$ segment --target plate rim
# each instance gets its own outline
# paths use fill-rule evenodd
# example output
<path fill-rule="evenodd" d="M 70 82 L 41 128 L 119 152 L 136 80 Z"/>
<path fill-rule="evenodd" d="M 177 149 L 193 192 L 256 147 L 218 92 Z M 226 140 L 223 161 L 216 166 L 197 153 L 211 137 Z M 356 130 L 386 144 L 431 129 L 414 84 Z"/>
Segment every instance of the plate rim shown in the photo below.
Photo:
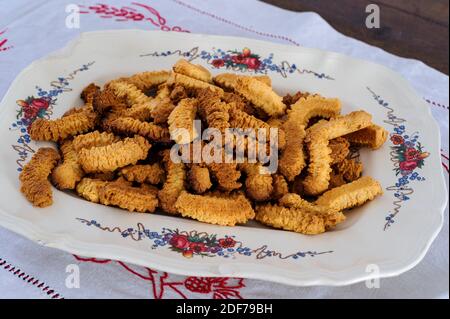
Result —
<path fill-rule="evenodd" d="M 275 272 L 256 269 L 251 272 L 240 272 L 239 268 L 245 265 L 254 266 L 254 263 L 242 261 L 231 265 L 231 270 L 227 271 L 212 265 L 208 268 L 217 269 L 217 273 L 209 273 L 205 271 L 180 269 L 169 264 L 160 263 L 156 260 L 151 262 L 122 256 L 112 257 L 110 253 L 101 254 L 98 250 L 89 254 L 89 249 L 78 249 L 74 246 L 84 246 L 83 242 L 64 234 L 48 234 L 40 227 L 24 219 L 12 216 L 0 208 L 0 225 L 33 241 L 45 246 L 59 249 L 68 252 L 91 257 L 115 259 L 161 270 L 180 275 L 218 277 L 229 276 L 265 280 L 296 286 L 313 286 L 317 285 L 336 286 L 349 285 L 372 278 L 370 274 L 358 276 L 354 275 L 350 278 L 344 279 L 340 276 L 333 278 L 332 274 L 343 274 L 343 271 L 329 272 L 324 276 L 311 279 L 297 279 L 287 276 L 280 276 Z M 197 34 L 188 34 L 194 37 L 232 40 L 236 38 L 253 42 L 257 42 L 261 45 L 268 45 L 285 49 L 293 53 L 297 50 L 307 51 L 357 61 L 361 63 L 368 63 L 382 69 L 397 81 L 410 93 L 411 98 L 420 102 L 427 110 L 426 114 L 438 138 L 438 147 L 441 147 L 441 133 L 437 122 L 432 115 L 430 107 L 421 99 L 408 81 L 402 75 L 383 65 L 336 52 L 304 47 L 299 47 L 249 38 L 232 36 Z M 383 278 L 396 276 L 413 268 L 423 259 L 442 228 L 444 221 L 444 212 L 448 202 L 448 196 L 443 169 L 440 167 L 440 179 L 435 184 L 443 186 L 444 193 L 439 210 L 439 214 L 434 214 L 433 224 L 429 223 L 430 229 L 426 232 L 428 238 L 423 247 L 418 247 L 412 255 L 409 261 L 393 263 L 390 270 L 380 272 L 379 278 Z M 126 33 L 131 32 L 154 33 L 169 37 L 182 37 L 186 34 L 171 32 L 155 31 L 136 29 L 112 29 L 86 32 L 80 33 L 61 48 L 33 61 L 18 74 L 7 89 L 0 103 L 2 105 L 20 79 L 36 65 L 51 59 L 68 57 L 76 46 L 87 36 L 105 33 Z M 259 265 L 270 270 L 279 268 L 272 265 Z M 348 267 L 345 273 L 351 273 L 355 267 Z M 6 108 L 2 108 L 0 115 L 1 120 Z M 70 243 L 78 243 L 72 247 Z"/>

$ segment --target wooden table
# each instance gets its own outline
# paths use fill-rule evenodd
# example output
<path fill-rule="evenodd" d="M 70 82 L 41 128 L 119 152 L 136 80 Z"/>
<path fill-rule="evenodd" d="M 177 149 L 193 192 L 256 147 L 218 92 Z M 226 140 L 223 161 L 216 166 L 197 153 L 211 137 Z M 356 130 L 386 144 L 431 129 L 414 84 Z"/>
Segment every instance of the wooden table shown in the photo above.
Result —
<path fill-rule="evenodd" d="M 389 52 L 404 57 L 417 59 L 442 72 L 449 74 L 449 0 L 261 0 L 265 2 L 286 9 L 296 11 L 313 11 L 319 14 L 339 32 L 384 49 Z M 372 3 L 377 4 L 380 9 L 380 29 L 368 29 L 365 25 L 366 15 L 366 6 Z"/>

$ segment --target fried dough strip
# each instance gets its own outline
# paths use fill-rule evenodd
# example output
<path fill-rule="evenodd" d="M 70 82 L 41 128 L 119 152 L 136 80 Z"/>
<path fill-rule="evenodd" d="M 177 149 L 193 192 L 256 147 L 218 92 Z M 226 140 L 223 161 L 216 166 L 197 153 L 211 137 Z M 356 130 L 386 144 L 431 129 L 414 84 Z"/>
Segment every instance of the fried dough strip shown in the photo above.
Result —
<path fill-rule="evenodd" d="M 323 117 L 328 119 L 337 117 L 340 113 L 341 109 L 341 103 L 339 99 L 335 99 L 325 98 L 319 95 L 310 95 L 305 98 L 301 98 L 295 103 L 291 106 L 291 110 L 288 111 L 288 114 L 299 123 L 303 125 L 307 126 L 310 119 L 317 116 Z"/>
<path fill-rule="evenodd" d="M 120 170 L 120 174 L 125 177 L 125 179 L 131 182 L 146 183 L 155 185 L 161 183 L 164 179 L 165 172 L 162 168 L 158 162 L 154 164 L 137 165 L 129 166 L 125 167 Z"/>
<path fill-rule="evenodd" d="M 210 189 L 212 185 L 208 168 L 206 167 L 201 167 L 200 165 L 194 164 L 193 164 L 190 169 L 188 175 L 188 179 L 189 183 L 192 188 L 197 194 L 201 194 L 205 192 L 209 189 Z"/>
<path fill-rule="evenodd" d="M 113 132 L 130 136 L 137 134 L 147 138 L 153 141 L 160 142 L 168 142 L 170 139 L 169 131 L 168 129 L 155 124 L 141 121 L 131 118 L 126 118 L 120 117 L 111 121 L 109 125 L 110 128 Z"/>
<path fill-rule="evenodd" d="M 361 205 L 367 201 L 372 200 L 378 195 L 383 193 L 380 183 L 369 176 L 365 176 L 360 178 L 357 180 L 347 184 L 331 189 L 320 196 L 315 202 L 317 205 L 329 207 L 330 209 L 339 210 L 339 211 Z"/>
<path fill-rule="evenodd" d="M 240 178 L 241 174 L 237 168 L 237 164 L 233 163 L 211 163 L 206 165 L 210 171 L 217 181 L 219 188 L 225 191 L 229 191 L 240 188 L 243 185 L 237 180 Z"/>
<path fill-rule="evenodd" d="M 142 213 L 153 213 L 158 206 L 158 199 L 154 190 L 146 187 L 135 187 L 115 182 L 107 182 L 107 184 L 99 188 L 99 202 L 105 205 L 114 205 L 132 212 L 135 211 Z"/>
<path fill-rule="evenodd" d="M 170 135 L 172 140 L 179 144 L 187 144 L 191 142 L 199 136 L 200 132 L 198 132 L 194 124 L 195 119 L 197 110 L 197 103 L 195 99 L 182 99 L 170 114 L 168 118 L 169 130 Z M 183 131 L 189 133 L 189 135 L 183 134 L 179 134 Z"/>
<path fill-rule="evenodd" d="M 173 71 L 177 73 L 185 75 L 198 80 L 210 83 L 212 82 L 212 78 L 211 74 L 207 69 L 202 66 L 197 64 L 193 64 L 184 59 L 181 59 L 177 61 L 177 62 L 173 67 Z"/>
<path fill-rule="evenodd" d="M 100 87 L 99 87 L 93 83 L 90 83 L 88 86 L 83 89 L 80 95 L 81 99 L 86 103 L 84 104 L 92 104 L 95 96 L 100 90 Z"/>
<path fill-rule="evenodd" d="M 317 213 L 314 209 L 302 208 L 291 208 L 269 204 L 256 206 L 256 219 L 262 223 L 277 228 L 293 231 L 304 234 L 313 235 L 322 233 L 343 221 L 345 217 L 342 213 L 338 214 L 331 214 Z"/>
<path fill-rule="evenodd" d="M 283 175 L 279 174 L 275 174 L 272 176 L 273 180 L 273 187 L 272 198 L 276 200 L 277 200 L 289 192 L 289 186 L 286 180 Z"/>
<path fill-rule="evenodd" d="M 262 168 L 262 164 L 252 163 L 239 163 L 239 169 L 243 171 L 247 175 L 245 182 L 246 190 L 246 194 L 252 199 L 256 201 L 264 201 L 270 199 L 273 191 L 273 179 L 271 175 L 267 174 L 261 173 Z"/>
<path fill-rule="evenodd" d="M 350 144 L 345 137 L 339 137 L 338 138 L 330 140 L 328 146 L 331 150 L 331 152 L 330 156 L 332 159 L 331 165 L 342 162 L 348 155 L 350 151 L 349 148 Z"/>
<path fill-rule="evenodd" d="M 167 79 L 167 84 L 172 85 L 180 85 L 188 89 L 201 89 L 208 88 L 219 93 L 219 94 L 223 94 L 223 90 L 220 88 L 216 86 L 203 81 L 198 80 L 194 78 L 178 73 L 174 72 L 172 72 L 168 80 Z"/>
<path fill-rule="evenodd" d="M 347 182 L 351 182 L 361 177 L 363 167 L 362 163 L 358 162 L 354 159 L 345 159 L 337 164 L 336 165 L 336 169 L 337 173 L 343 177 Z"/>
<path fill-rule="evenodd" d="M 214 195 L 198 195 L 190 194 L 186 192 L 182 192 L 176 202 L 176 207 L 183 217 L 189 217 L 203 222 L 220 225 L 233 226 L 238 223 L 244 223 L 251 219 L 253 219 L 255 214 L 249 201 L 241 194 L 235 195 L 231 195 L 228 197 L 222 197 Z"/>
<path fill-rule="evenodd" d="M 138 73 L 131 76 L 125 79 L 126 82 L 134 85 L 138 89 L 142 91 L 146 91 L 153 86 L 159 85 L 167 81 L 168 78 L 171 72 L 163 70 L 161 71 L 147 71 Z"/>
<path fill-rule="evenodd" d="M 172 214 L 176 214 L 177 210 L 175 207 L 175 203 L 177 199 L 181 192 L 185 189 L 186 173 L 185 164 L 181 162 L 182 163 L 175 163 L 170 159 L 170 150 L 165 150 L 162 152 L 163 162 L 164 162 L 167 175 L 166 180 L 164 184 L 162 189 L 158 192 L 158 196 L 162 209 L 167 212 Z"/>
<path fill-rule="evenodd" d="M 33 156 L 31 160 L 24 166 L 19 178 L 21 185 L 20 189 L 29 202 L 38 207 L 45 207 L 52 204 L 52 189 L 48 177 L 60 158 L 59 152 L 52 148 L 40 148 Z"/>
<path fill-rule="evenodd" d="M 76 184 L 82 179 L 85 174 L 78 162 L 78 156 L 76 151 L 74 148 L 72 140 L 66 140 L 62 142 L 60 148 L 63 158 L 63 162 L 56 167 L 52 172 L 51 177 L 53 184 L 59 189 L 75 189 Z"/>
<path fill-rule="evenodd" d="M 118 141 L 120 139 L 111 133 L 104 132 L 100 133 L 98 130 L 86 134 L 78 135 L 74 137 L 72 145 L 75 151 L 78 152 L 84 148 L 88 149 L 92 147 L 96 147 L 108 145 Z"/>
<path fill-rule="evenodd" d="M 252 102 L 255 106 L 261 109 L 270 116 L 276 116 L 284 114 L 286 107 L 282 101 L 282 97 L 279 96 L 273 91 L 271 87 L 260 81 L 249 77 L 239 77 L 236 81 L 236 86 L 235 90 L 242 95 L 248 100 Z"/>
<path fill-rule="evenodd" d="M 305 192 L 311 195 L 317 195 L 327 190 L 329 185 L 332 158 L 330 156 L 331 150 L 328 146 L 330 140 L 356 131 L 371 125 L 371 115 L 363 111 L 356 111 L 344 116 L 326 121 L 321 121 L 308 129 L 306 139 L 310 158 L 308 168 L 308 175 L 304 181 Z"/>
<path fill-rule="evenodd" d="M 206 120 L 208 127 L 218 129 L 224 134 L 226 129 L 230 127 L 228 110 L 229 108 L 227 104 L 221 101 L 220 95 L 208 89 L 204 89 L 199 92 L 198 97 L 198 107 L 199 113 L 204 120 Z"/>
<path fill-rule="evenodd" d="M 281 126 L 286 135 L 286 144 L 281 153 L 279 164 L 279 172 L 289 181 L 293 181 L 297 175 L 299 175 L 306 165 L 303 147 L 303 142 L 306 136 L 305 126 L 293 118 L 291 118 L 289 114 L 286 122 Z"/>
<path fill-rule="evenodd" d="M 131 164 L 135 164 L 138 160 L 142 160 L 146 158 L 149 150 L 151 146 L 144 137 L 136 135 L 134 138 L 126 138 L 123 140 L 105 146 L 93 147 L 89 149 L 84 148 L 79 151 L 79 162 L 86 173 L 96 172 L 104 172 L 113 171 L 117 169 Z"/>
<path fill-rule="evenodd" d="M 129 182 L 136 182 L 142 184 L 146 183 L 155 185 L 163 182 L 165 178 L 165 174 L 164 170 L 158 162 L 153 164 L 141 164 L 131 165 L 124 167 L 119 170 L 119 175 L 125 180 Z"/>
<path fill-rule="evenodd" d="M 230 117 L 229 121 L 230 127 L 235 128 L 239 128 L 243 130 L 251 129 L 256 131 L 260 129 L 265 129 L 266 133 L 266 142 L 269 143 L 270 141 L 270 132 L 271 126 L 265 122 L 253 116 L 248 114 L 243 111 L 236 109 L 230 109 L 229 112 Z M 285 132 L 282 129 L 278 129 L 278 148 L 282 150 L 285 146 L 286 142 Z M 256 132 L 256 136 L 258 136 L 258 132 Z"/>
<path fill-rule="evenodd" d="M 126 98 L 125 96 L 119 97 L 111 87 L 106 87 L 102 91 L 98 92 L 94 95 L 93 104 L 93 108 L 97 113 L 101 115 L 110 110 L 117 111 L 122 110 L 128 108 Z"/>
<path fill-rule="evenodd" d="M 256 76 L 251 76 L 239 75 L 232 73 L 224 73 L 218 75 L 213 78 L 214 83 L 224 89 L 231 90 L 235 90 L 235 89 L 237 85 L 237 79 L 240 77 L 247 77 L 252 78 L 261 82 L 265 84 L 270 87 L 272 86 L 271 78 L 270 77 L 266 75 Z"/>
<path fill-rule="evenodd" d="M 76 135 L 93 129 L 96 123 L 97 114 L 89 107 L 85 107 L 82 111 L 74 113 L 59 119 L 50 120 L 39 118 L 33 122 L 29 130 L 31 139 L 39 141 L 56 141 L 65 139 L 70 136 Z"/>
<path fill-rule="evenodd" d="M 386 141 L 388 136 L 388 132 L 382 127 L 375 124 L 355 132 L 349 134 L 344 136 L 350 143 L 359 146 L 363 146 L 368 147 L 372 149 L 377 149 L 381 147 Z"/>
<path fill-rule="evenodd" d="M 77 184 L 76 188 L 77 194 L 89 201 L 96 203 L 100 202 L 99 201 L 99 192 L 101 188 L 108 184 L 108 181 L 104 181 L 102 180 L 89 178 L 85 177 Z"/>
<path fill-rule="evenodd" d="M 151 117 L 153 118 L 153 122 L 156 124 L 160 124 L 167 123 L 170 113 L 174 110 L 175 106 L 169 97 L 165 97 L 167 98 L 159 99 L 161 100 L 156 99 L 153 101 L 157 101 L 154 105 L 154 106 L 151 112 Z"/>
<path fill-rule="evenodd" d="M 128 102 L 129 106 L 135 107 L 140 106 L 147 107 L 151 112 L 152 108 L 152 98 L 147 96 L 140 90 L 134 85 L 123 81 L 111 81 L 108 85 L 109 88 L 113 89 L 116 95 L 120 98 L 126 98 L 127 102 Z"/>

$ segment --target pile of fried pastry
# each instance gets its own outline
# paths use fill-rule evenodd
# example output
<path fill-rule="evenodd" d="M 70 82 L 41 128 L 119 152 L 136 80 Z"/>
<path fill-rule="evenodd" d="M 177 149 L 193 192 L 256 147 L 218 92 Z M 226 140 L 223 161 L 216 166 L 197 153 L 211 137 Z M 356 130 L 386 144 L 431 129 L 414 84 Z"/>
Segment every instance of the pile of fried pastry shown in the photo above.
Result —
<path fill-rule="evenodd" d="M 362 177 L 363 165 L 351 150 L 363 147 L 375 150 L 383 145 L 388 135 L 385 129 L 373 123 L 371 115 L 362 110 L 342 115 L 340 100 L 306 92 L 281 97 L 272 88 L 271 79 L 265 75 L 256 76 L 228 73 L 213 76 L 203 67 L 181 59 L 168 71 L 148 71 L 112 80 L 101 87 L 91 83 L 80 93 L 85 106 L 70 109 L 59 119 L 36 119 L 28 128 L 32 140 L 55 142 L 56 148 L 41 147 L 20 173 L 21 191 L 34 206 L 43 207 L 52 205 L 52 184 L 60 190 L 73 190 L 81 197 L 92 202 L 119 207 L 129 211 L 151 213 L 157 210 L 214 224 L 233 226 L 254 219 L 266 225 L 305 234 L 320 234 L 345 220 L 345 211 L 373 199 L 383 193 L 380 184 L 369 176 Z M 202 128 L 215 128 L 222 132 L 228 128 L 255 129 L 278 128 L 278 167 L 275 173 L 261 173 L 262 163 L 184 163 L 171 161 L 170 148 L 178 141 L 175 131 L 181 127 L 191 133 L 187 143 L 193 143 L 201 134 L 192 123 L 196 119 L 201 120 Z"/>

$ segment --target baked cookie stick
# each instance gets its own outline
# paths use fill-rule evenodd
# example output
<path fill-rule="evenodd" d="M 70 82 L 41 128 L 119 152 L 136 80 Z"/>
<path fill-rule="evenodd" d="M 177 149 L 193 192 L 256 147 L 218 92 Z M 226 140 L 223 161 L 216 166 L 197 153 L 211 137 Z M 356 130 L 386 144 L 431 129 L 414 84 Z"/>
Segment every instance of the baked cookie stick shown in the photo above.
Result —
<path fill-rule="evenodd" d="M 173 67 L 173 71 L 177 73 L 185 75 L 198 80 L 210 83 L 212 82 L 212 77 L 209 71 L 205 68 L 200 65 L 196 65 L 191 63 L 184 59 L 181 59 L 177 61 L 177 62 Z"/>
<path fill-rule="evenodd" d="M 158 199 L 154 190 L 150 188 L 142 187 L 144 188 L 130 186 L 115 182 L 108 182 L 107 184 L 99 188 L 99 202 L 105 205 L 114 205 L 132 212 L 135 211 L 142 213 L 149 213 L 154 212 L 158 205 Z"/>
<path fill-rule="evenodd" d="M 330 140 L 356 131 L 371 125 L 371 115 L 363 111 L 356 111 L 344 116 L 326 121 L 320 121 L 307 130 L 307 135 L 306 140 L 310 158 L 308 168 L 308 175 L 304 181 L 305 192 L 310 195 L 316 195 L 320 194 L 328 189 L 331 170 L 332 157 L 330 156 L 331 150 L 328 146 Z"/>
<path fill-rule="evenodd" d="M 365 176 L 355 181 L 330 190 L 326 192 L 316 200 L 315 204 L 328 207 L 334 210 L 342 210 L 362 205 L 367 201 L 372 200 L 378 195 L 383 193 L 380 183 L 369 176 Z"/>
<path fill-rule="evenodd" d="M 39 141 L 56 141 L 65 139 L 70 136 L 76 135 L 93 129 L 96 123 L 97 114 L 90 108 L 88 107 L 83 109 L 83 111 L 74 113 L 59 119 L 54 120 L 50 120 L 39 118 L 33 122 L 29 129 L 31 139 Z"/>
<path fill-rule="evenodd" d="M 158 196 L 162 209 L 167 212 L 172 214 L 176 214 L 177 210 L 175 207 L 175 203 L 177 199 L 181 192 L 185 189 L 186 173 L 185 164 L 181 162 L 182 163 L 175 163 L 170 159 L 170 150 L 164 150 L 162 153 L 163 160 L 167 174 L 167 177 L 162 189 L 158 192 Z"/>
<path fill-rule="evenodd" d="M 377 125 L 372 125 L 360 130 L 344 136 L 350 143 L 357 146 L 361 146 L 368 147 L 372 149 L 377 149 L 381 147 L 386 141 L 388 136 L 388 132 L 382 127 Z"/>
<path fill-rule="evenodd" d="M 288 119 L 282 126 L 283 131 L 285 132 L 286 140 L 286 144 L 281 153 L 279 164 L 279 172 L 289 181 L 293 181 L 297 175 L 299 175 L 306 165 L 303 147 L 304 138 L 306 137 L 305 126 L 288 115 Z"/>
<path fill-rule="evenodd" d="M 272 86 L 271 80 L 269 76 L 265 75 L 259 76 L 249 76 L 239 75 L 232 73 L 224 73 L 218 75 L 213 78 L 214 83 L 219 86 L 223 88 L 223 89 L 232 90 L 234 91 L 237 85 L 237 79 L 240 77 L 249 77 L 254 79 L 260 81 L 270 87 Z"/>
<path fill-rule="evenodd" d="M 173 72 L 172 72 L 167 82 L 168 85 L 180 85 L 188 89 L 201 89 L 208 88 L 219 93 L 219 94 L 223 94 L 223 90 L 220 88 L 214 85 L 208 83 L 179 73 Z"/>
<path fill-rule="evenodd" d="M 261 173 L 262 165 L 255 163 L 243 163 L 239 165 L 239 169 L 243 171 L 246 175 L 245 183 L 247 196 L 256 201 L 264 201 L 270 199 L 273 191 L 273 177 L 269 174 L 265 174 Z"/>
<path fill-rule="evenodd" d="M 130 118 L 120 117 L 112 120 L 109 124 L 110 129 L 114 132 L 118 134 L 123 134 L 129 136 L 140 135 L 149 139 L 156 142 L 170 142 L 170 137 L 169 130 L 166 128 L 152 123 L 144 122 L 136 119 Z"/>
<path fill-rule="evenodd" d="M 72 145 L 76 152 L 79 152 L 81 149 L 86 148 L 88 149 L 92 147 L 96 147 L 108 145 L 118 141 L 120 139 L 117 137 L 113 135 L 115 134 L 104 132 L 100 133 L 99 131 L 94 131 L 89 133 L 75 136 Z"/>
<path fill-rule="evenodd" d="M 137 165 L 129 166 L 125 167 L 120 170 L 120 174 L 127 180 L 131 182 L 146 183 L 155 185 L 161 183 L 164 179 L 165 173 L 160 164 L 157 163 L 153 164 Z"/>
<path fill-rule="evenodd" d="M 199 136 L 199 133 L 195 127 L 194 122 L 197 110 L 197 105 L 195 99 L 182 99 L 170 114 L 168 118 L 169 130 L 170 135 L 172 140 L 179 144 L 187 144 L 191 142 Z M 184 129 L 184 131 L 190 135 L 186 136 L 185 134 L 180 134 L 180 129 Z"/>
<path fill-rule="evenodd" d="M 85 172 L 89 173 L 113 171 L 117 169 L 131 164 L 135 164 L 138 160 L 142 160 L 146 158 L 149 150 L 151 146 L 145 138 L 141 136 L 136 136 L 132 138 L 125 138 L 124 140 L 104 146 L 80 149 L 79 155 L 79 162 Z"/>
<path fill-rule="evenodd" d="M 272 88 L 258 80 L 248 77 L 239 77 L 236 81 L 236 91 L 242 95 L 248 100 L 252 102 L 255 106 L 261 109 L 270 116 L 276 116 L 283 115 L 285 111 L 286 107 L 282 101 L 282 97 L 278 96 L 272 89 Z"/>
<path fill-rule="evenodd" d="M 329 119 L 337 117 L 340 113 L 341 109 L 341 102 L 337 99 L 325 98 L 319 95 L 312 95 L 310 96 L 302 97 L 295 103 L 291 106 L 291 110 L 288 111 L 288 114 L 300 124 L 307 126 L 310 119 L 318 116 Z"/>
<path fill-rule="evenodd" d="M 85 174 L 78 162 L 78 156 L 76 151 L 73 146 L 73 140 L 66 140 L 61 143 L 60 149 L 62 153 L 63 158 L 63 162 L 56 167 L 53 171 L 51 175 L 51 179 L 54 185 L 59 189 L 74 189 L 77 183 L 82 179 Z"/>
<path fill-rule="evenodd" d="M 186 192 L 182 192 L 178 198 L 175 205 L 177 210 L 180 212 L 183 217 L 189 217 L 203 222 L 220 225 L 233 226 L 238 223 L 244 223 L 254 218 L 254 212 L 249 201 L 241 194 L 235 194 L 224 197 L 213 195 L 198 195 L 190 194 Z"/>
<path fill-rule="evenodd" d="M 290 208 L 282 206 L 269 204 L 261 205 L 256 207 L 256 219 L 262 223 L 277 228 L 293 231 L 304 234 L 313 235 L 322 233 L 343 221 L 345 217 L 342 213 L 338 214 L 325 214 L 316 212 L 313 210 L 309 210 L 306 208 L 298 209 L 300 208 Z"/>
<path fill-rule="evenodd" d="M 188 178 L 189 184 L 194 191 L 198 194 L 201 194 L 205 192 L 209 189 L 210 189 L 212 185 L 208 168 L 206 167 L 201 167 L 200 165 L 194 164 L 193 164 L 190 169 L 188 174 Z"/>
<path fill-rule="evenodd" d="M 59 153 L 52 148 L 40 148 L 33 156 L 29 163 L 24 166 L 19 178 L 21 182 L 21 191 L 25 196 L 29 202 L 38 207 L 45 207 L 52 204 L 52 189 L 48 178 L 52 170 L 56 165 L 60 157 Z"/>

